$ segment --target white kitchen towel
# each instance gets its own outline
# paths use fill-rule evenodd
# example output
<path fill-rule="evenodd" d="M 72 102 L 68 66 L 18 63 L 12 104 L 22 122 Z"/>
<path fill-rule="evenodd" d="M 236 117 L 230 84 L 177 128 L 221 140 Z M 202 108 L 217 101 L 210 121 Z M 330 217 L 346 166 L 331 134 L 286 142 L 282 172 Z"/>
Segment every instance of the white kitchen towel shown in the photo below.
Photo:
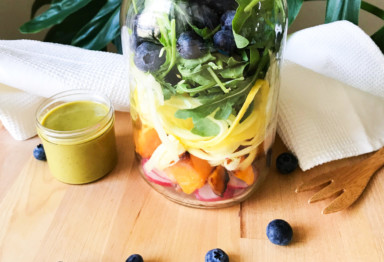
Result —
<path fill-rule="evenodd" d="M 305 29 L 290 36 L 287 42 L 285 55 L 286 61 L 283 65 L 279 106 L 278 132 L 289 149 L 297 155 L 301 169 L 305 170 L 329 161 L 357 155 L 373 151 L 384 145 L 384 56 L 372 41 L 359 27 L 345 21 L 341 21 Z M 35 135 L 34 116 L 36 108 L 43 98 L 68 89 L 91 89 L 101 91 L 109 95 L 117 110 L 127 110 L 129 106 L 128 67 L 123 56 L 104 52 L 91 51 L 69 46 L 26 40 L 0 41 L 0 120 L 15 139 L 25 139 Z"/>
<path fill-rule="evenodd" d="M 282 69 L 282 82 L 279 105 L 278 132 L 286 146 L 297 155 L 301 169 L 306 170 L 326 162 L 371 152 L 384 146 L 384 57 L 382 53 L 370 38 L 358 27 L 348 21 L 341 21 L 309 28 L 299 31 L 290 36 L 287 42 L 285 56 L 286 60 Z"/>
<path fill-rule="evenodd" d="M 15 139 L 22 140 L 32 137 L 36 134 L 35 121 L 35 113 L 38 106 L 45 98 L 66 90 L 75 89 L 85 89 L 98 91 L 108 96 L 116 109 L 125 111 L 129 109 L 129 76 L 127 62 L 122 55 L 98 51 L 92 51 L 71 46 L 30 40 L 0 40 L 0 119 L 4 126 Z"/>

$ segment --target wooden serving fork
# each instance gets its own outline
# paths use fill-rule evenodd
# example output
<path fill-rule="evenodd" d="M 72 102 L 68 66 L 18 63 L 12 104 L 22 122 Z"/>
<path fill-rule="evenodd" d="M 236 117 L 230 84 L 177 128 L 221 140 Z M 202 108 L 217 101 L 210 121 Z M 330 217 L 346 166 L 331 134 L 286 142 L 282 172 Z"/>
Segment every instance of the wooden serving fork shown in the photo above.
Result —
<path fill-rule="evenodd" d="M 339 196 L 330 203 L 322 212 L 323 214 L 327 214 L 343 210 L 353 204 L 363 192 L 367 185 L 370 179 L 380 168 L 384 166 L 384 147 L 383 147 L 371 156 L 357 163 L 336 169 L 328 173 L 322 174 L 315 177 L 297 187 L 296 192 L 301 192 L 311 190 L 321 186 L 327 185 L 312 196 L 308 202 L 313 203 L 339 194 Z"/>

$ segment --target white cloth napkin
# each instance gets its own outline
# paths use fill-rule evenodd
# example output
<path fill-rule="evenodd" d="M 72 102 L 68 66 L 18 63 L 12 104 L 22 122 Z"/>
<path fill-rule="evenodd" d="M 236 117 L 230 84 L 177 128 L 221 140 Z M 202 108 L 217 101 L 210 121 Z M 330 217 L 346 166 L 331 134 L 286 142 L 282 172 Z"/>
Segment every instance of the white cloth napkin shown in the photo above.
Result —
<path fill-rule="evenodd" d="M 306 170 L 326 162 L 373 151 L 384 145 L 384 57 L 378 48 L 362 30 L 353 24 L 343 21 L 317 26 L 297 32 L 290 36 L 287 42 L 285 56 L 286 60 L 282 68 L 282 82 L 279 105 L 278 132 L 289 149 L 297 155 L 301 169 Z M 34 116 L 36 108 L 43 98 L 68 89 L 91 89 L 104 92 L 109 96 L 117 110 L 128 110 L 129 106 L 128 68 L 123 56 L 104 52 L 90 51 L 74 47 L 28 40 L 2 41 L 0 44 L 0 120 L 15 139 L 26 139 L 35 135 Z"/>
<path fill-rule="evenodd" d="M 287 40 L 285 56 L 286 61 L 283 66 L 282 75 L 282 82 L 279 105 L 278 132 L 282 139 L 289 149 L 295 153 L 298 158 L 301 169 L 306 170 L 326 162 L 371 152 L 384 146 L 384 56 L 371 39 L 358 27 L 348 21 L 341 21 L 309 28 L 295 33 Z"/>
<path fill-rule="evenodd" d="M 0 40 L 0 120 L 15 140 L 23 140 L 36 135 L 35 120 L 35 113 L 38 106 L 45 98 L 60 92 L 72 89 L 89 89 L 98 91 L 109 96 L 116 110 L 129 110 L 129 77 L 126 59 L 121 55 L 111 53 L 87 50 L 71 46 L 28 40 Z"/>

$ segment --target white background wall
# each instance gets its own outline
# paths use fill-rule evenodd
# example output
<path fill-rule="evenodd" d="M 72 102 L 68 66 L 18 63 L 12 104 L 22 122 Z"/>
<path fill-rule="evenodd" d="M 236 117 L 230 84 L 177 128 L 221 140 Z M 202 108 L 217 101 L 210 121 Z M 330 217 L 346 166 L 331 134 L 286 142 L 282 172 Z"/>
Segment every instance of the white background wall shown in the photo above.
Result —
<path fill-rule="evenodd" d="M 23 38 L 41 40 L 44 36 L 46 32 L 44 31 L 37 34 L 28 34 L 24 35 L 19 32 L 18 29 L 23 23 L 29 20 L 31 7 L 34 0 L 0 0 L 0 39 L 6 39 L 10 40 Z M 325 8 L 325 1 L 313 1 L 309 2 L 305 2 L 303 7 L 297 19 L 291 27 L 289 32 L 293 32 L 300 29 L 323 23 L 324 22 Z M 361 10 L 360 15 L 360 27 L 370 35 L 384 25 L 383 21 L 376 17 Z M 368 0 L 366 1 L 384 9 L 384 0 Z"/>

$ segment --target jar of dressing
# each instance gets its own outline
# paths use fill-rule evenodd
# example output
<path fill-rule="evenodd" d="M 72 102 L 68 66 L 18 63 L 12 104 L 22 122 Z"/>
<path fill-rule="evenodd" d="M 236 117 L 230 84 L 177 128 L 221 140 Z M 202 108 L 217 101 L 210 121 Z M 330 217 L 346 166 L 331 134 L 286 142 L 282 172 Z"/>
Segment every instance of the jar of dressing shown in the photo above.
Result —
<path fill-rule="evenodd" d="M 49 98 L 41 104 L 36 113 L 36 124 L 38 134 L 42 141 L 46 154 L 49 168 L 53 176 L 64 183 L 73 184 L 82 184 L 92 182 L 101 178 L 110 172 L 115 166 L 117 162 L 117 156 L 114 127 L 114 110 L 112 104 L 106 96 L 85 90 L 71 90 L 60 93 Z"/>

